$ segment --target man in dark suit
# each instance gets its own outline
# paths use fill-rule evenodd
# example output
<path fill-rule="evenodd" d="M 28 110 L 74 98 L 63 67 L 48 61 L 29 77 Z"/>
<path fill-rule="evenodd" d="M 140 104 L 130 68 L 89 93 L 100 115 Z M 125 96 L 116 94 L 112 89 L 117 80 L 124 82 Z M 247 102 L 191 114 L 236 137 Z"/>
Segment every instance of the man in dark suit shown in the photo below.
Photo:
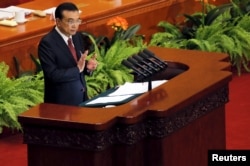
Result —
<path fill-rule="evenodd" d="M 88 43 L 84 39 L 82 34 L 78 32 L 78 28 L 81 23 L 79 11 L 77 7 L 72 3 L 66 2 L 68 3 L 63 3 L 58 6 L 55 11 L 55 19 L 56 25 L 47 35 L 43 37 L 39 44 L 38 50 L 38 54 L 44 74 L 45 87 L 44 102 L 49 103 L 72 105 L 78 106 L 79 104 L 87 99 L 87 94 L 86 83 L 84 77 L 85 74 L 89 74 L 96 69 L 97 63 L 95 56 L 86 61 L 86 57 L 88 53 Z M 72 43 L 68 43 L 69 38 Z"/>

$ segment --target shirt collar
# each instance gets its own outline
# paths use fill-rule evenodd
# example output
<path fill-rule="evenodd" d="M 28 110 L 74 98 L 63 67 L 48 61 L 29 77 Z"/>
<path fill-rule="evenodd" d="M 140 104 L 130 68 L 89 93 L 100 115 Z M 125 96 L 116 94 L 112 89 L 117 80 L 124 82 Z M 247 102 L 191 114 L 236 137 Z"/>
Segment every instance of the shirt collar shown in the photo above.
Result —
<path fill-rule="evenodd" d="M 67 45 L 68 43 L 68 39 L 69 37 L 64 34 L 60 31 L 58 27 L 56 26 L 55 28 L 56 30 L 63 39 L 64 40 Z M 72 40 L 72 36 L 70 36 L 70 37 Z"/>

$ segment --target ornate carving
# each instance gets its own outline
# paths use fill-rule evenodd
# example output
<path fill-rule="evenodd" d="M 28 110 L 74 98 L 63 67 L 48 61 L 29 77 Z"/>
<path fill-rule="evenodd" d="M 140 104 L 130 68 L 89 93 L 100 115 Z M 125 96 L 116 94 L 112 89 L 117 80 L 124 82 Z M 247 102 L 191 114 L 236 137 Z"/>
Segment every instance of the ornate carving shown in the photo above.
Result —
<path fill-rule="evenodd" d="M 185 126 L 195 120 L 215 109 L 221 106 L 227 102 L 228 102 L 228 87 L 224 87 L 215 93 L 211 95 L 206 98 L 202 99 L 194 104 L 183 110 L 166 118 L 149 119 L 147 122 L 148 130 L 149 135 L 160 138 L 164 137 Z"/>
<path fill-rule="evenodd" d="M 228 87 L 224 87 L 212 94 L 196 102 L 192 105 L 182 110 L 177 113 L 167 117 L 162 117 L 158 118 L 154 117 L 149 117 L 141 122 L 133 125 L 124 125 L 118 124 L 112 127 L 111 129 L 103 131 L 89 131 L 77 129 L 74 130 L 65 128 L 54 128 L 38 126 L 23 126 L 24 130 L 24 142 L 30 144 L 34 144 L 51 146 L 75 148 L 87 150 L 98 151 L 102 150 L 114 144 L 133 144 L 149 136 L 153 137 L 162 138 L 185 126 L 193 121 L 228 102 Z"/>

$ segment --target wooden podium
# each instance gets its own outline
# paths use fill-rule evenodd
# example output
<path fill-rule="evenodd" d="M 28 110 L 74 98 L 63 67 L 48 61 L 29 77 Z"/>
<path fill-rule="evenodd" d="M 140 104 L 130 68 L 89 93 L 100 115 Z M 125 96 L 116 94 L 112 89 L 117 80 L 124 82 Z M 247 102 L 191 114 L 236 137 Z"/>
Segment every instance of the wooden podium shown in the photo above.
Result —
<path fill-rule="evenodd" d="M 35 166 L 110 166 L 202 166 L 207 165 L 207 154 L 209 149 L 225 149 L 225 105 L 228 101 L 228 84 L 231 79 L 230 64 L 228 61 L 228 56 L 224 54 L 153 47 L 149 49 L 162 59 L 176 64 L 176 69 L 180 66 L 187 66 L 187 70 L 181 74 L 171 79 L 166 83 L 148 92 L 143 94 L 129 102 L 119 106 L 108 108 L 96 108 L 78 107 L 49 104 L 40 104 L 23 113 L 18 117 L 23 127 L 24 134 L 23 138 L 28 150 L 28 166 Z"/>

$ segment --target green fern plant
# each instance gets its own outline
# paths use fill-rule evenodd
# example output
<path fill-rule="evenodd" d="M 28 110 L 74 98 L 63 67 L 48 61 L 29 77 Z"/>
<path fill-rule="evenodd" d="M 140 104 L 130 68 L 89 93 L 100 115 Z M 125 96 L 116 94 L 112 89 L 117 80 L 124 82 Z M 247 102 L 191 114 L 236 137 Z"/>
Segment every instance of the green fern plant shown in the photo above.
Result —
<path fill-rule="evenodd" d="M 18 78 L 9 78 L 7 75 L 9 67 L 3 62 L 1 62 L 0 65 L 0 121 L 0 133 L 2 133 L 3 127 L 6 127 L 15 130 L 21 130 L 21 126 L 17 118 L 19 114 L 25 111 L 30 107 L 42 102 L 43 100 L 43 83 L 42 79 L 43 75 L 42 73 L 39 73 L 33 76 L 25 76 Z"/>
<path fill-rule="evenodd" d="M 249 14 L 250 10 L 250 1 L 248 0 L 231 0 L 232 3 L 234 7 L 231 12 L 231 13 L 233 17 L 238 17 L 236 16 L 242 15 Z"/>
<path fill-rule="evenodd" d="M 165 21 L 159 22 L 158 26 L 162 28 L 164 31 L 153 34 L 149 44 L 149 46 L 156 46 L 172 48 L 188 49 L 192 49 L 205 51 L 212 52 L 220 52 L 227 53 L 230 57 L 231 62 L 233 66 L 236 66 L 239 76 L 243 67 L 246 71 L 250 72 L 249 66 L 250 58 L 250 47 L 249 49 L 250 41 L 250 17 L 247 13 L 241 14 L 235 14 L 235 10 L 241 9 L 235 4 L 232 2 L 218 7 L 208 9 L 208 13 L 201 13 L 205 16 L 203 18 L 199 12 L 189 15 L 184 16 L 188 19 L 183 23 L 178 25 L 174 25 Z"/>
<path fill-rule="evenodd" d="M 141 26 L 138 24 L 133 25 L 129 27 L 126 19 L 116 16 L 118 17 L 111 18 L 106 24 L 114 29 L 114 34 L 110 38 L 106 36 L 102 36 L 96 37 L 91 34 L 86 32 L 82 32 L 83 36 L 88 36 L 93 46 L 90 49 L 90 54 L 89 59 L 93 54 L 97 54 L 98 68 L 94 71 L 92 76 L 85 76 L 86 79 L 89 99 L 105 91 L 110 88 L 123 84 L 126 82 L 130 82 L 134 81 L 134 75 L 132 74 L 132 70 L 121 64 L 123 60 L 133 55 L 146 48 L 146 44 L 142 43 L 144 38 L 143 35 L 136 35 Z"/>
<path fill-rule="evenodd" d="M 106 91 L 108 89 L 125 83 L 126 82 L 132 82 L 134 79 L 134 75 L 130 72 L 132 72 L 132 70 L 121 64 L 122 60 L 126 59 L 130 56 L 136 53 L 137 53 L 146 47 L 142 42 L 143 42 L 141 38 L 138 38 L 136 42 L 134 41 L 137 45 L 133 45 L 130 41 L 124 40 L 116 40 L 110 47 L 107 51 L 103 51 L 104 48 L 100 47 L 98 47 L 96 42 L 93 36 L 89 35 L 89 37 L 91 40 L 94 46 L 95 50 L 92 54 L 96 53 L 97 55 L 98 66 L 96 70 L 97 71 L 94 71 L 92 76 L 87 76 L 85 77 L 86 79 L 89 99 L 101 93 Z M 88 56 L 91 57 L 92 55 Z"/>

